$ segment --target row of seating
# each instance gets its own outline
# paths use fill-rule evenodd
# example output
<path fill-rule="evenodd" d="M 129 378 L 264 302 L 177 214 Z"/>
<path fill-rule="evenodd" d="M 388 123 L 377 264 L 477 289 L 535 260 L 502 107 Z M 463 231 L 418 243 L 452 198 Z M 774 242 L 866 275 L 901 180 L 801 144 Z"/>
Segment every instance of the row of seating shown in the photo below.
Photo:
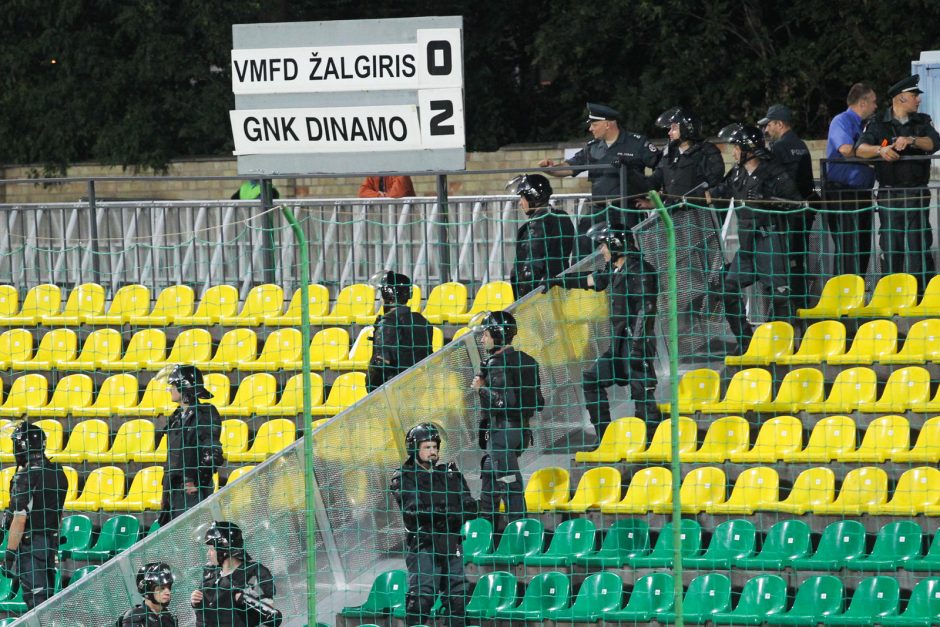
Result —
<path fill-rule="evenodd" d="M 23 588 L 2 574 L 0 574 L 0 612 L 18 615 L 26 612 L 27 608 L 22 592 Z M 67 585 L 71 585 L 88 575 L 97 568 L 98 564 L 91 564 L 77 569 L 71 574 Z M 61 569 L 56 567 L 54 581 L 54 595 L 63 590 Z M 11 625 L 19 620 L 18 616 L 13 616 L 0 620 L 0 627 Z"/>
<path fill-rule="evenodd" d="M 904 273 L 885 275 L 878 282 L 867 305 L 864 303 L 865 293 L 864 278 L 854 274 L 840 275 L 828 280 L 816 305 L 810 308 L 797 310 L 797 315 L 802 318 L 836 318 L 841 316 L 858 317 L 890 317 L 896 315 L 904 317 L 923 317 L 940 315 L 940 276 L 933 277 L 929 282 L 920 303 L 917 303 L 918 291 L 915 276 Z"/>
<path fill-rule="evenodd" d="M 245 327 L 268 326 L 297 326 L 301 325 L 302 295 L 298 287 L 284 310 L 284 288 L 274 284 L 264 284 L 251 288 L 240 310 L 237 287 L 229 285 L 214 285 L 205 291 L 196 307 L 194 289 L 183 284 L 162 289 L 151 309 L 150 289 L 139 284 L 124 286 L 115 293 L 107 310 L 105 289 L 97 283 L 83 283 L 72 289 L 63 308 L 61 289 L 54 284 L 41 284 L 29 289 L 20 308 L 17 288 L 9 285 L 0 285 L 0 326 L 75 326 L 79 325 L 194 326 L 220 325 Z M 414 286 L 409 304 L 413 311 L 421 311 L 432 324 L 466 324 L 477 313 L 488 310 L 502 310 L 513 301 L 512 289 L 506 281 L 494 281 L 482 285 L 468 311 L 468 290 L 463 283 L 449 282 L 433 287 L 422 311 L 420 287 Z M 328 325 L 373 324 L 383 308 L 376 309 L 376 292 L 372 286 L 365 284 L 348 285 L 340 291 L 332 308 L 328 290 L 324 285 L 310 284 L 308 291 L 309 318 L 311 324 Z"/>
<path fill-rule="evenodd" d="M 128 373 L 115 375 L 104 380 L 95 397 L 93 379 L 87 374 L 71 374 L 60 379 L 50 399 L 47 379 L 44 375 L 31 373 L 13 380 L 9 392 L 0 405 L 0 418 L 31 418 L 96 417 L 124 416 L 135 417 L 153 417 L 170 414 L 178 407 L 171 397 L 165 380 L 152 377 L 141 396 L 136 378 Z M 226 374 L 210 373 L 205 376 L 205 386 L 212 396 L 208 401 L 215 405 L 223 417 L 259 415 L 274 416 L 297 416 L 303 410 L 303 374 L 297 374 L 287 380 L 278 398 L 276 377 L 268 373 L 255 373 L 244 378 L 230 400 L 231 384 Z M 335 378 L 325 403 L 323 399 L 323 380 L 316 372 L 309 375 L 312 415 L 332 416 L 366 396 L 366 378 L 363 372 L 347 372 Z M 0 379 L 0 395 L 3 387 Z"/>

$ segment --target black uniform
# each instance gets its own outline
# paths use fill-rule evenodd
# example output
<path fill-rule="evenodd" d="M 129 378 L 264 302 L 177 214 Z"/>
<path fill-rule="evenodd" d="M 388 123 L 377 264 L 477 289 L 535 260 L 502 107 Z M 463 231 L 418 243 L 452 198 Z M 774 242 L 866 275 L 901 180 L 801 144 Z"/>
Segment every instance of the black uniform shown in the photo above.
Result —
<path fill-rule="evenodd" d="M 438 464 L 429 468 L 421 467 L 411 456 L 393 476 L 390 486 L 394 497 L 400 507 L 406 532 L 406 562 L 409 574 L 409 584 L 406 605 L 406 625 L 427 625 L 436 597 L 440 591 L 444 615 L 453 617 L 455 623 L 462 623 L 468 590 L 462 559 L 460 530 L 464 520 L 475 517 L 477 506 L 462 474 L 454 464 Z"/>
<path fill-rule="evenodd" d="M 879 242 L 883 257 L 883 270 L 884 274 L 899 273 L 911 273 L 918 279 L 919 291 L 923 291 L 934 270 L 933 258 L 930 253 L 933 241 L 929 220 L 930 193 L 927 186 L 930 176 L 931 160 L 905 160 L 892 162 L 880 161 L 875 163 L 875 172 L 879 185 L 877 193 L 878 208 L 880 219 Z M 940 148 L 940 136 L 933 126 L 929 115 L 915 112 L 903 123 L 893 117 L 893 111 L 890 107 L 883 116 L 873 117 L 858 139 L 858 143 L 877 146 L 890 145 L 899 137 L 929 137 L 933 143 L 933 150 L 928 152 L 911 146 L 899 153 L 902 157 L 931 154 Z"/>
<path fill-rule="evenodd" d="M 789 265 L 791 276 L 791 299 L 795 300 L 797 306 L 803 306 L 807 295 L 806 274 L 809 236 L 815 214 L 804 207 L 790 207 L 787 216 L 789 256 Z M 815 197 L 811 155 L 806 143 L 791 129 L 771 144 L 771 150 L 774 157 L 785 170 L 795 184 L 803 200 L 811 200 Z"/>
<path fill-rule="evenodd" d="M 724 174 L 724 164 L 720 150 L 714 144 L 706 142 L 694 142 L 686 151 L 679 151 L 678 142 L 670 142 L 666 153 L 648 179 L 648 188 L 663 191 L 665 195 L 664 202 L 671 204 L 679 203 L 684 195 L 697 188 L 696 196 L 703 196 L 707 188 L 698 186 L 706 183 L 709 188 L 720 184 Z"/>
<path fill-rule="evenodd" d="M 537 208 L 528 214 L 528 220 L 521 225 L 517 232 L 515 248 L 515 261 L 511 272 L 510 279 L 515 298 L 518 299 L 535 289 L 544 279 L 558 275 L 568 267 L 568 262 L 574 243 L 574 228 L 569 216 L 566 212 L 546 206 Z"/>
<path fill-rule="evenodd" d="M 393 305 L 378 321 L 373 336 L 373 357 L 368 369 L 368 388 L 370 392 L 428 356 L 432 351 L 432 328 L 423 315 L 411 311 L 407 304 Z"/>
<path fill-rule="evenodd" d="M 68 488 L 68 480 L 60 464 L 49 461 L 43 454 L 30 456 L 26 465 L 18 468 L 11 482 L 9 508 L 6 516 L 9 521 L 15 515 L 26 515 L 26 523 L 21 541 L 16 551 L 16 572 L 24 601 L 30 610 L 54 594 L 56 559 L 59 543 L 59 530 Z"/>
<path fill-rule="evenodd" d="M 164 431 L 167 438 L 167 460 L 164 482 L 163 509 L 159 521 L 164 525 L 211 494 L 214 490 L 213 473 L 223 462 L 220 438 L 221 430 L 221 418 L 215 406 L 197 399 L 192 405 L 178 407 L 168 420 Z M 186 494 L 185 482 L 192 482 L 197 488 L 196 494 Z"/>
<path fill-rule="evenodd" d="M 165 609 L 158 613 L 153 612 L 146 604 L 142 603 L 128 610 L 117 622 L 116 627 L 177 627 L 178 623 L 174 615 Z"/>
<path fill-rule="evenodd" d="M 254 561 L 246 554 L 246 560 L 231 573 L 224 575 L 220 566 L 209 564 L 204 566 L 200 589 L 204 595 L 201 602 L 193 605 L 195 612 L 197 625 L 209 627 L 222 626 L 245 627 L 248 623 L 249 610 L 242 597 L 247 589 L 251 595 L 266 599 L 273 599 L 276 591 L 272 574 L 263 564 Z"/>

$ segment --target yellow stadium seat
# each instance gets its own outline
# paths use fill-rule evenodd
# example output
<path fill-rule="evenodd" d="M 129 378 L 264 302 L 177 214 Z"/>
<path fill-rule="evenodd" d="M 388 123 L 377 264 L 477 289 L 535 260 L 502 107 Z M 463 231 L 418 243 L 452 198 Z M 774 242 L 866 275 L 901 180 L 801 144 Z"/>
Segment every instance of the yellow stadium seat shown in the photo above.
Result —
<path fill-rule="evenodd" d="M 140 455 L 153 453 L 155 444 L 155 428 L 153 423 L 146 419 L 136 419 L 127 421 L 121 425 L 116 434 L 109 450 L 87 450 L 85 457 L 86 461 L 93 463 L 126 463 L 132 461 L 137 461 Z"/>
<path fill-rule="evenodd" d="M 95 371 L 101 363 L 118 360 L 121 355 L 122 341 L 120 332 L 114 329 L 98 329 L 87 336 L 80 353 L 76 359 L 60 361 L 56 367 L 60 370 L 74 370 Z"/>
<path fill-rule="evenodd" d="M 931 278 L 925 289 L 923 297 L 919 304 L 912 306 L 899 308 L 898 313 L 901 317 L 919 317 L 940 316 L 940 274 Z"/>
<path fill-rule="evenodd" d="M 109 417 L 118 414 L 118 408 L 136 405 L 138 401 L 138 384 L 136 378 L 132 375 L 125 373 L 111 376 L 104 380 L 92 404 L 86 407 L 75 407 L 71 409 L 71 414 L 76 417 Z"/>
<path fill-rule="evenodd" d="M 895 450 L 890 456 L 891 461 L 898 463 L 940 463 L 940 416 L 936 416 L 926 421 L 922 426 L 915 444 L 910 450 Z"/>
<path fill-rule="evenodd" d="M 751 368 L 737 372 L 732 378 L 724 397 L 720 402 L 704 403 L 698 408 L 701 413 L 712 414 L 718 413 L 735 414 L 743 414 L 750 410 L 756 404 L 770 400 L 772 384 L 771 375 L 769 371 L 757 368 Z"/>
<path fill-rule="evenodd" d="M 726 461 L 732 453 L 746 451 L 750 443 L 750 430 L 749 423 L 743 418 L 739 416 L 726 416 L 714 421 L 709 427 L 701 446 L 697 451 L 690 451 L 681 455 L 680 460 L 684 463 L 716 463 Z"/>
<path fill-rule="evenodd" d="M 195 298 L 193 289 L 185 285 L 175 285 L 163 289 L 159 294 L 152 310 L 149 314 L 133 315 L 129 316 L 129 323 L 133 326 L 168 326 L 176 323 L 177 317 L 185 318 L 192 315 L 195 304 Z"/>
<path fill-rule="evenodd" d="M 720 393 L 720 377 L 717 371 L 703 368 L 689 371 L 684 374 L 680 380 L 678 392 L 678 413 L 695 413 L 702 405 L 719 401 Z M 667 415 L 671 410 L 671 403 L 663 403 L 658 405 L 662 412 Z"/>
<path fill-rule="evenodd" d="M 237 453 L 242 453 L 247 450 L 249 441 L 249 429 L 247 424 L 242 420 L 233 418 L 222 420 L 220 440 L 224 457 L 230 461 L 230 454 Z"/>
<path fill-rule="evenodd" d="M 10 498 L 10 488 L 13 476 L 17 470 L 17 466 L 9 466 L 0 470 L 0 508 L 6 508 L 9 506 Z"/>
<path fill-rule="evenodd" d="M 438 327 L 432 327 L 432 351 L 435 352 L 443 348 L 444 342 L 444 337 L 443 330 Z"/>
<path fill-rule="evenodd" d="M 555 507 L 556 511 L 579 512 L 585 512 L 590 509 L 598 509 L 604 505 L 616 503 L 621 500 L 621 472 L 614 467 L 597 467 L 589 470 L 584 474 L 579 482 L 575 493 L 570 500 L 556 503 Z"/>
<path fill-rule="evenodd" d="M 882 505 L 887 502 L 888 482 L 887 474 L 883 468 L 869 466 L 851 470 L 845 477 L 837 497 L 831 504 L 818 504 L 813 506 L 812 510 L 815 515 L 856 516 L 869 512 L 871 508 Z"/>
<path fill-rule="evenodd" d="M 844 354 L 846 345 L 846 330 L 844 324 L 838 321 L 826 320 L 811 324 L 804 333 L 797 351 L 792 355 L 779 357 L 777 361 L 778 365 L 815 365 L 825 363 L 831 356 Z"/>
<path fill-rule="evenodd" d="M 77 346 L 77 336 L 73 330 L 66 328 L 62 328 L 49 331 L 43 335 L 36 352 L 32 359 L 11 362 L 11 368 L 15 371 L 49 371 L 59 363 L 74 360 L 76 356 Z"/>
<path fill-rule="evenodd" d="M 868 365 L 881 360 L 884 356 L 895 354 L 897 350 L 897 328 L 891 320 L 874 320 L 860 326 L 849 350 L 844 355 L 834 355 L 827 358 L 827 363 L 834 365 Z"/>
<path fill-rule="evenodd" d="M 5 370 L 9 369 L 14 361 L 24 362 L 29 361 L 32 355 L 33 341 L 33 337 L 31 333 L 24 329 L 10 329 L 0 335 L 0 370 Z"/>
<path fill-rule="evenodd" d="M 624 498 L 618 502 L 601 505 L 601 512 L 607 514 L 646 514 L 653 506 L 672 505 L 672 474 L 668 468 L 658 467 L 648 467 L 634 473 Z"/>
<path fill-rule="evenodd" d="M 815 368 L 799 368 L 789 372 L 784 376 L 774 400 L 755 404 L 752 408 L 753 411 L 764 412 L 786 413 L 791 414 L 799 411 L 809 403 L 815 403 L 822 402 L 824 393 L 824 380 L 823 373 Z"/>
<path fill-rule="evenodd" d="M 14 379 L 2 406 L 0 404 L 0 417 L 11 418 L 17 418 L 25 415 L 27 406 L 40 407 L 46 405 L 48 398 L 48 381 L 43 375 L 35 374 L 28 374 Z"/>
<path fill-rule="evenodd" d="M 649 447 L 644 451 L 625 453 L 624 460 L 628 462 L 651 462 L 672 461 L 672 424 L 671 419 L 666 419 L 659 424 L 650 440 Z M 697 427 L 694 421 L 686 417 L 679 417 L 679 436 L 678 449 L 681 457 L 695 449 L 697 442 Z"/>
<path fill-rule="evenodd" d="M 856 443 L 856 423 L 851 417 L 838 415 L 824 418 L 818 421 L 812 431 L 806 446 L 803 450 L 793 451 L 783 456 L 784 461 L 797 463 L 812 462 L 830 462 L 843 453 L 854 450 Z"/>
<path fill-rule="evenodd" d="M 9 318 L 15 316 L 19 310 L 19 298 L 18 293 L 15 287 L 11 285 L 0 285 L 0 318 Z"/>
<path fill-rule="evenodd" d="M 616 463 L 629 454 L 645 452 L 647 446 L 646 433 L 646 424 L 642 419 L 635 417 L 626 417 L 614 421 L 608 426 L 600 443 L 594 451 L 584 451 L 576 453 L 575 458 L 576 462 L 603 463 Z"/>
<path fill-rule="evenodd" d="M 797 309 L 797 315 L 801 318 L 836 318 L 848 314 L 851 310 L 862 306 L 865 292 L 864 280 L 859 275 L 847 274 L 833 277 L 827 281 L 818 302 L 814 307 L 807 309 Z"/>
<path fill-rule="evenodd" d="M 463 327 L 455 331 L 451 341 L 455 341 L 459 339 L 472 331 L 469 327 Z"/>
<path fill-rule="evenodd" d="M 310 324 L 323 326 L 332 325 L 349 325 L 354 323 L 357 318 L 371 319 L 367 323 L 374 323 L 376 317 L 374 288 L 365 284 L 353 284 L 342 289 L 337 298 L 330 313 L 322 316 L 311 316 Z"/>
<path fill-rule="evenodd" d="M 802 444 L 802 425 L 798 418 L 791 416 L 777 416 L 763 423 L 753 446 L 750 450 L 731 453 L 729 457 L 732 463 L 772 463 L 782 459 L 789 452 L 799 450 Z"/>
<path fill-rule="evenodd" d="M 257 336 L 254 330 L 240 328 L 228 331 L 222 337 L 212 358 L 206 361 L 193 362 L 196 366 L 205 371 L 219 371 L 228 372 L 234 370 L 239 363 L 255 361 L 257 351 Z"/>
<path fill-rule="evenodd" d="M 486 311 L 493 311 L 502 310 L 509 306 L 514 300 L 512 289 L 509 283 L 504 281 L 492 281 L 483 285 L 477 293 L 469 310 L 465 313 L 456 313 L 448 312 L 444 314 L 445 321 L 454 324 L 467 324 L 476 314 Z"/>
<path fill-rule="evenodd" d="M 302 294 L 299 287 L 293 294 L 285 312 L 281 315 L 264 315 L 262 321 L 265 326 L 289 326 L 300 327 L 302 323 Z M 308 312 L 311 319 L 322 317 L 328 313 L 329 303 L 329 292 L 325 286 L 311 283 L 308 287 Z"/>
<path fill-rule="evenodd" d="M 863 440 L 856 450 L 848 450 L 838 455 L 835 460 L 842 462 L 883 463 L 892 457 L 895 452 L 908 450 L 910 445 L 910 429 L 908 420 L 904 416 L 890 415 L 877 418 L 868 425 Z"/>
<path fill-rule="evenodd" d="M 930 374 L 926 369 L 918 366 L 910 366 L 895 371 L 891 373 L 885 385 L 882 395 L 877 401 L 859 403 L 858 410 L 863 412 L 878 413 L 902 413 L 916 404 L 930 401 Z"/>
<path fill-rule="evenodd" d="M 897 273 L 883 276 L 875 286 L 871 299 L 867 305 L 853 309 L 847 313 L 852 317 L 881 317 L 886 318 L 896 315 L 901 309 L 913 307 L 916 303 L 918 292 L 917 281 L 913 275 L 904 273 Z"/>
<path fill-rule="evenodd" d="M 78 473 L 73 467 L 67 466 L 62 466 L 62 469 L 67 479 L 66 501 L 73 500 L 78 497 Z"/>
<path fill-rule="evenodd" d="M 64 308 L 61 312 L 43 314 L 40 318 L 42 324 L 48 326 L 78 326 L 86 315 L 103 315 L 106 295 L 103 287 L 95 283 L 86 283 L 77 286 L 70 293 Z"/>
<path fill-rule="evenodd" d="M 231 384 L 227 375 L 220 373 L 207 373 L 204 377 L 204 387 L 211 397 L 206 400 L 218 408 L 228 405 L 230 400 L 230 390 Z"/>
<path fill-rule="evenodd" d="M 58 314 L 61 304 L 61 291 L 58 286 L 51 284 L 41 284 L 35 286 L 28 291 L 23 301 L 22 308 L 19 312 L 13 315 L 0 317 L 0 326 L 17 327 L 35 326 L 39 324 L 42 316 Z"/>
<path fill-rule="evenodd" d="M 61 423 L 53 419 L 36 420 L 33 424 L 41 428 L 46 436 L 46 445 L 45 450 L 46 454 L 50 456 L 59 452 L 63 449 L 64 439 L 64 430 Z"/>
<path fill-rule="evenodd" d="M 16 426 L 13 421 L 6 419 L 0 419 L 0 462 L 5 463 L 10 463 L 14 462 L 12 442 L 12 434 Z"/>
<path fill-rule="evenodd" d="M 333 362 L 330 366 L 330 369 L 339 371 L 358 370 L 366 371 L 373 356 L 373 342 L 374 326 L 366 326 L 361 331 L 349 351 L 348 358 Z"/>
<path fill-rule="evenodd" d="M 128 342 L 123 356 L 116 360 L 107 360 L 99 362 L 99 368 L 108 371 L 137 371 L 153 367 L 158 369 L 157 365 L 166 363 L 165 357 L 166 353 L 166 335 L 162 329 L 144 329 L 135 333 Z"/>
<path fill-rule="evenodd" d="M 430 291 L 423 313 L 424 317 L 432 324 L 442 324 L 447 321 L 450 315 L 461 315 L 465 313 L 467 308 L 468 296 L 467 288 L 464 284 L 455 282 L 448 282 L 436 286 Z"/>
<path fill-rule="evenodd" d="M 227 486 L 233 483 L 247 474 L 257 466 L 254 465 L 247 465 L 236 468 L 229 474 L 225 485 Z"/>
<path fill-rule="evenodd" d="M 877 394 L 877 376 L 873 369 L 862 367 L 856 367 L 840 371 L 836 376 L 826 400 L 818 403 L 806 403 L 802 409 L 808 413 L 847 413 L 855 411 L 861 403 L 874 401 Z"/>
<path fill-rule="evenodd" d="M 167 440 L 166 435 L 162 436 L 158 445 L 154 451 L 150 452 L 138 452 L 136 461 L 143 463 L 165 463 L 167 459 Z"/>
<path fill-rule="evenodd" d="M 198 363 L 210 360 L 212 353 L 212 336 L 206 329 L 196 328 L 190 328 L 182 331 L 176 338 L 166 359 L 161 361 L 152 361 L 147 364 L 147 370 L 161 370 L 165 365 Z"/>
<path fill-rule="evenodd" d="M 681 512 L 689 514 L 697 514 L 703 512 L 708 506 L 720 504 L 725 501 L 726 485 L 726 474 L 718 467 L 701 467 L 691 471 L 684 477 L 680 490 Z M 650 508 L 653 513 L 671 513 L 673 506 L 672 502 L 654 505 Z"/>
<path fill-rule="evenodd" d="M 167 383 L 154 377 L 148 383 L 138 405 L 118 407 L 116 413 L 120 415 L 138 417 L 153 417 L 172 414 L 177 405 L 172 399 L 170 393 L 167 389 Z"/>
<path fill-rule="evenodd" d="M 894 355 L 884 355 L 879 358 L 879 362 L 885 364 L 924 364 L 928 361 L 935 362 L 940 361 L 940 319 L 929 319 L 916 322 L 909 329 L 902 348 Z"/>
<path fill-rule="evenodd" d="M 367 395 L 365 373 L 359 372 L 348 372 L 341 375 L 334 381 L 326 401 L 324 404 L 312 408 L 311 415 L 320 416 L 333 416 L 346 409 Z"/>
<path fill-rule="evenodd" d="M 125 491 L 125 478 L 123 470 L 114 466 L 105 466 L 93 470 L 86 479 L 81 495 L 74 499 L 65 500 L 65 509 L 73 511 L 98 511 L 101 507 L 102 503 L 105 499 L 116 500 L 123 498 Z"/>
<path fill-rule="evenodd" d="M 349 335 L 345 328 L 335 327 L 330 327 L 317 332 L 312 339 L 309 347 L 310 355 L 311 369 L 320 370 L 331 368 L 333 364 L 347 359 L 349 351 Z M 301 356 L 299 354 L 296 361 L 285 361 L 282 367 L 286 370 L 300 370 L 302 366 Z"/>
<path fill-rule="evenodd" d="M 268 457 L 284 449 L 296 440 L 296 428 L 293 421 L 283 418 L 276 418 L 263 423 L 257 432 L 250 448 L 243 452 L 230 452 L 227 459 L 232 462 L 262 462 Z"/>
<path fill-rule="evenodd" d="M 778 321 L 773 321 L 761 325 L 756 329 L 744 354 L 740 356 L 725 356 L 725 364 L 729 366 L 765 366 L 776 362 L 780 357 L 792 355 L 794 346 L 794 334 L 792 326 L 788 322 Z"/>
<path fill-rule="evenodd" d="M 752 515 L 755 511 L 770 508 L 779 501 L 779 477 L 775 469 L 768 467 L 756 467 L 744 470 L 737 478 L 728 500 L 723 503 L 715 503 L 705 507 L 706 513 L 716 515 Z"/>
<path fill-rule="evenodd" d="M 406 305 L 412 312 L 419 313 L 421 310 L 421 291 L 418 285 L 412 284 L 411 295 Z M 355 322 L 358 324 L 370 325 L 376 323 L 376 319 L 384 316 L 384 305 L 381 305 L 375 315 L 369 315 L 357 316 Z"/>
<path fill-rule="evenodd" d="M 908 469 L 899 477 L 891 499 L 886 503 L 873 506 L 868 510 L 871 515 L 886 515 L 915 516 L 926 512 L 928 508 L 936 507 L 940 501 L 940 470 L 927 466 Z"/>
<path fill-rule="evenodd" d="M 554 511 L 558 503 L 568 502 L 569 498 L 569 484 L 570 480 L 569 473 L 566 469 L 558 467 L 542 467 L 532 474 L 525 488 L 526 511 L 532 513 Z"/>
<path fill-rule="evenodd" d="M 238 290 L 230 285 L 216 285 L 207 289 L 200 300 L 195 312 L 190 316 L 179 314 L 175 316 L 174 324 L 181 326 L 209 326 L 219 324 L 220 318 L 228 316 L 234 316 L 237 311 L 239 300 Z"/>
<path fill-rule="evenodd" d="M 273 372 L 281 369 L 282 365 L 286 363 L 292 364 L 299 362 L 302 358 L 303 343 L 301 330 L 292 328 L 276 329 L 267 338 L 256 360 L 250 361 L 241 361 L 236 363 L 236 369 L 243 371 L 264 371 Z"/>
<path fill-rule="evenodd" d="M 150 306 L 150 291 L 146 286 L 138 284 L 130 284 L 120 288 L 113 297 L 106 314 L 81 314 L 81 321 L 86 324 L 93 325 L 119 325 L 129 323 L 132 316 L 146 316 Z"/>
<path fill-rule="evenodd" d="M 832 503 L 835 497 L 835 476 L 833 471 L 826 467 L 816 467 L 805 470 L 798 475 L 786 499 L 765 508 L 770 511 L 801 515 L 812 510 L 817 506 L 828 505 Z"/>
<path fill-rule="evenodd" d="M 87 460 L 89 453 L 102 453 L 108 450 L 109 442 L 109 427 L 105 421 L 98 419 L 89 419 L 78 423 L 72 430 L 67 444 L 64 449 L 60 452 L 50 456 L 52 460 L 61 463 L 80 463 Z"/>
<path fill-rule="evenodd" d="M 242 309 L 236 315 L 221 315 L 218 323 L 224 326 L 247 326 L 252 327 L 259 326 L 266 316 L 277 317 L 281 315 L 284 303 L 284 295 L 283 290 L 280 286 L 273 284 L 264 284 L 253 287 L 246 296 Z"/>
<path fill-rule="evenodd" d="M 303 373 L 291 376 L 285 384 L 280 397 L 275 405 L 267 409 L 266 414 L 270 416 L 283 416 L 287 417 L 300 415 L 303 411 Z M 316 373 L 310 373 L 310 383 L 311 407 L 321 405 L 323 401 L 323 385 L 321 376 Z"/>
<path fill-rule="evenodd" d="M 135 475 L 125 497 L 121 499 L 104 498 L 101 502 L 101 509 L 105 511 L 118 511 L 141 512 L 148 510 L 160 510 L 162 503 L 163 481 L 164 470 L 162 466 L 151 466 L 139 470 Z"/>
<path fill-rule="evenodd" d="M 50 400 L 47 404 L 36 406 L 28 405 L 26 409 L 27 416 L 34 417 L 49 417 L 62 418 L 68 415 L 73 407 L 87 407 L 91 405 L 93 394 L 93 380 L 86 374 L 73 374 L 64 377 L 58 382 Z"/>
<path fill-rule="evenodd" d="M 265 414 L 269 408 L 275 404 L 277 383 L 273 375 L 266 373 L 255 373 L 242 380 L 230 404 L 223 407 L 217 407 L 221 416 L 250 416 L 256 414 Z"/>

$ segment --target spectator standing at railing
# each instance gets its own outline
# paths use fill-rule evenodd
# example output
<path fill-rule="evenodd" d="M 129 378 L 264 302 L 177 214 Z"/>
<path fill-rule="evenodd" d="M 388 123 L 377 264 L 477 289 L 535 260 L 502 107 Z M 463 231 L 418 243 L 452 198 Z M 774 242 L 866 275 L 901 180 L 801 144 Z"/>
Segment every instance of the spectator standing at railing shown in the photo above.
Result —
<path fill-rule="evenodd" d="M 234 200 L 256 200 L 260 198 L 262 194 L 262 181 L 257 179 L 252 179 L 243 182 L 239 189 L 230 198 Z M 279 199 L 279 191 L 272 184 L 271 189 L 271 199 Z"/>
<path fill-rule="evenodd" d="M 823 195 L 826 201 L 824 216 L 835 246 L 834 273 L 864 275 L 867 271 L 872 251 L 872 190 L 874 182 L 874 171 L 870 166 L 858 163 L 840 163 L 841 159 L 855 158 L 855 145 L 861 134 L 865 122 L 873 116 L 877 108 L 877 97 L 873 88 L 865 83 L 856 83 L 850 89 L 847 96 L 847 109 L 833 118 L 829 127 L 826 151 L 827 162 L 825 170 Z"/>
<path fill-rule="evenodd" d="M 935 272 L 931 251 L 933 240 L 929 222 L 930 191 L 927 187 L 930 176 L 931 161 L 927 159 L 902 160 L 902 157 L 931 155 L 940 147 L 940 138 L 928 115 L 918 112 L 922 92 L 918 87 L 919 75 L 912 75 L 892 85 L 886 93 L 892 104 L 884 114 L 873 118 L 859 137 L 856 153 L 859 157 L 881 159 L 875 163 L 875 174 L 879 184 L 877 195 L 880 224 L 879 241 L 882 252 L 884 274 L 911 273 L 918 279 L 920 293 L 925 289 L 929 276 Z"/>
<path fill-rule="evenodd" d="M 359 188 L 358 197 L 365 198 L 387 197 L 391 198 L 414 197 L 416 193 L 410 176 L 371 176 L 364 179 Z"/>

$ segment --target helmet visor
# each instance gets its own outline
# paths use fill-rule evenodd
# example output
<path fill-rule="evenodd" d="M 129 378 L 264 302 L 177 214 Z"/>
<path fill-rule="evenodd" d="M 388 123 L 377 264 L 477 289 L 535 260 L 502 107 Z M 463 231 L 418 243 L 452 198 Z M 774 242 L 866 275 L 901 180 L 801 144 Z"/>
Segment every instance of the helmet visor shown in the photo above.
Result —
<path fill-rule="evenodd" d="M 655 123 L 657 127 L 668 129 L 672 124 L 680 121 L 681 115 L 681 107 L 673 107 L 663 112 L 657 119 Z"/>
<path fill-rule="evenodd" d="M 739 144 L 742 139 L 742 132 L 743 126 L 739 123 L 732 123 L 722 128 L 718 134 L 718 139 L 723 142 L 728 143 Z"/>
<path fill-rule="evenodd" d="M 171 377 L 175 371 L 177 367 L 174 363 L 163 367 L 158 372 L 154 377 L 158 382 L 164 385 L 169 385 Z"/>
<path fill-rule="evenodd" d="M 600 222 L 591 227 L 585 235 L 594 242 L 603 242 L 611 235 L 611 227 L 605 222 Z"/>
<path fill-rule="evenodd" d="M 367 284 L 376 289 L 380 289 L 389 282 L 388 277 L 392 272 L 388 270 L 381 270 L 373 274 L 370 278 Z"/>
<path fill-rule="evenodd" d="M 521 195 L 528 190 L 531 189 L 528 178 L 524 173 L 515 177 L 508 181 L 504 189 L 511 194 L 516 195 Z"/>

